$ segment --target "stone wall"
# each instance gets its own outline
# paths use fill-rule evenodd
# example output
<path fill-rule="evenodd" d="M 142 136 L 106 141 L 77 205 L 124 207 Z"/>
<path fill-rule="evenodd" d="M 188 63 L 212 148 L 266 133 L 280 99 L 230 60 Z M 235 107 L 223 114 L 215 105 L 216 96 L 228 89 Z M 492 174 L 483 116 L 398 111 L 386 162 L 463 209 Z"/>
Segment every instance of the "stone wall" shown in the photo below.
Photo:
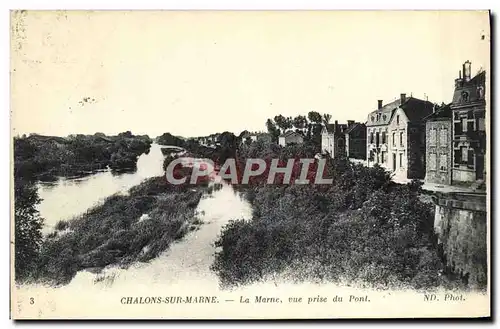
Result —
<path fill-rule="evenodd" d="M 456 273 L 468 279 L 469 286 L 473 288 L 484 288 L 487 284 L 487 231 L 486 198 L 486 194 L 444 193 L 436 193 L 434 197 L 434 201 L 436 205 L 434 228 L 438 238 L 438 242 L 442 247 L 447 265 Z"/>

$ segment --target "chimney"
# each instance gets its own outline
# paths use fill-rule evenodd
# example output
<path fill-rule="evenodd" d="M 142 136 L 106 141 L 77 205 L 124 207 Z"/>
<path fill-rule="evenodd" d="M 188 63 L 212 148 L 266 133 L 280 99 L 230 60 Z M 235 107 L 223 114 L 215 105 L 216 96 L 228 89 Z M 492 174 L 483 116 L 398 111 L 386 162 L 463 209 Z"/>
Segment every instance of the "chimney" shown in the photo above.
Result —
<path fill-rule="evenodd" d="M 459 79 L 463 79 L 462 78 L 461 72 L 463 71 L 459 70 Z"/>
<path fill-rule="evenodd" d="M 347 121 L 348 123 L 348 127 L 352 127 L 350 126 L 354 125 L 355 120 L 354 122 L 354 120 L 349 120 Z"/>
<path fill-rule="evenodd" d="M 378 109 L 381 109 L 382 108 L 383 100 L 378 100 Z"/>
<path fill-rule="evenodd" d="M 405 93 L 401 93 L 400 96 L 401 104 L 405 103 L 406 99 L 406 95 Z"/>
<path fill-rule="evenodd" d="M 463 78 L 465 81 L 469 81 L 471 78 L 471 62 L 467 60 L 463 65 Z"/>
<path fill-rule="evenodd" d="M 338 120 L 335 120 L 334 123 L 334 132 L 337 133 L 338 129 Z"/>

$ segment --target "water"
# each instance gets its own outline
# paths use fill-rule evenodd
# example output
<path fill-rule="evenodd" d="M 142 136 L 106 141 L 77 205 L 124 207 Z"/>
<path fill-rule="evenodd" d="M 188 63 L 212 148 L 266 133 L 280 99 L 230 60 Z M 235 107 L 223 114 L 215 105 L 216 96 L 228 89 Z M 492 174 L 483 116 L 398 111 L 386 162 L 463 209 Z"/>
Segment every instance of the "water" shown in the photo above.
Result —
<path fill-rule="evenodd" d="M 109 300 L 113 305 L 125 295 L 183 294 L 181 295 L 219 294 L 218 277 L 209 269 L 213 262 L 216 250 L 214 244 L 224 227 L 230 220 L 251 218 L 252 209 L 249 203 L 233 190 L 232 186 L 217 178 L 210 184 L 222 184 L 222 188 L 202 197 L 196 209 L 197 216 L 202 223 L 198 229 L 190 232 L 181 240 L 172 244 L 170 248 L 148 263 L 136 263 L 125 269 L 109 266 L 97 274 L 85 270 L 78 272 L 69 284 L 58 288 L 37 284 L 26 284 L 17 287 L 15 297 L 17 307 L 37 318 L 65 314 L 69 316 L 75 312 L 85 314 L 85 310 L 66 302 L 77 296 L 81 305 L 97 305 L 96 301 Z M 150 153 L 139 158 L 137 173 L 113 175 L 109 172 L 100 172 L 88 177 L 77 179 L 62 179 L 54 184 L 41 183 L 39 187 L 43 201 L 40 205 L 40 212 L 47 220 L 46 231 L 50 230 L 58 220 L 71 218 L 94 206 L 113 193 L 125 192 L 132 186 L 138 184 L 146 178 L 163 174 L 162 166 L 163 156 L 159 145 L 152 145 Z M 35 298 L 38 302 L 29 309 L 25 308 L 31 298 Z M 146 213 L 142 220 L 149 220 Z M 98 312 L 103 311 L 102 307 L 97 307 Z M 191 159 L 187 158 L 185 162 L 189 163 Z"/>
<path fill-rule="evenodd" d="M 112 194 L 119 193 L 124 193 L 131 187 L 140 183 L 145 179 L 151 177 L 163 175 L 163 161 L 164 157 L 161 151 L 162 146 L 156 144 L 152 144 L 149 154 L 142 154 L 139 158 L 137 164 L 137 170 L 132 173 L 123 173 L 119 174 L 109 171 L 111 170 L 98 172 L 94 174 L 80 178 L 60 178 L 58 181 L 49 183 L 42 182 L 38 183 L 38 192 L 42 201 L 38 206 L 41 215 L 45 220 L 45 226 L 43 230 L 45 234 L 53 230 L 58 221 L 70 219 L 84 212 L 88 209 L 99 204 Z"/>

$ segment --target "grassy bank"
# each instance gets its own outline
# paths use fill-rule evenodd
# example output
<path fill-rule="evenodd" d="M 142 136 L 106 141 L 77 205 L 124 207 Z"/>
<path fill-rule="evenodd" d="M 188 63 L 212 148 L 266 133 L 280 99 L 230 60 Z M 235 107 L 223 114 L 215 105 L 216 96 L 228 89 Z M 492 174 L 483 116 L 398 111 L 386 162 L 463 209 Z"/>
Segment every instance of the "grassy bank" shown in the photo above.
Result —
<path fill-rule="evenodd" d="M 154 177 L 131 189 L 129 195 L 114 195 L 106 199 L 104 203 L 69 221 L 57 223 L 56 229 L 42 244 L 37 263 L 38 265 L 32 276 L 36 280 L 47 281 L 51 283 L 62 284 L 69 282 L 77 271 L 85 269 L 99 269 L 111 264 L 126 266 L 135 261 L 145 262 L 156 257 L 172 243 L 180 239 L 189 231 L 194 229 L 201 223 L 196 217 L 195 211 L 203 192 L 208 186 L 176 186 L 168 185 L 164 177 Z"/>

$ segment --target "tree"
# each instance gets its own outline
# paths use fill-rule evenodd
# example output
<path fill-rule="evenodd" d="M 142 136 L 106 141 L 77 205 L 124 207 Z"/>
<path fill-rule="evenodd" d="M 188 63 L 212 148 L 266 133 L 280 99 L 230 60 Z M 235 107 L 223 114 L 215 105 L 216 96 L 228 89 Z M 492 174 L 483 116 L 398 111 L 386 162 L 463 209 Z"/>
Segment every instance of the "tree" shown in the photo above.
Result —
<path fill-rule="evenodd" d="M 303 130 L 304 129 L 307 127 L 307 119 L 305 116 L 299 115 L 294 118 L 293 119 L 293 126 L 297 129 Z"/>
<path fill-rule="evenodd" d="M 268 119 L 266 122 L 266 125 L 268 132 L 272 137 L 275 142 L 278 138 L 280 134 L 280 132 L 278 128 L 276 126 L 272 119 Z"/>
<path fill-rule="evenodd" d="M 315 111 L 310 111 L 308 114 L 308 118 L 310 122 L 318 124 L 321 124 L 322 120 L 322 118 L 321 114 Z"/>
<path fill-rule="evenodd" d="M 323 113 L 323 123 L 325 126 L 329 124 L 330 121 L 332 116 L 329 114 L 325 113 L 324 115 Z"/>
<path fill-rule="evenodd" d="M 39 251 L 42 241 L 42 234 L 43 220 L 40 216 L 36 206 L 41 200 L 38 195 L 37 188 L 33 182 L 19 177 L 15 177 L 15 238 L 14 242 L 15 250 L 15 280 L 18 281 L 29 277 L 36 265 Z"/>

